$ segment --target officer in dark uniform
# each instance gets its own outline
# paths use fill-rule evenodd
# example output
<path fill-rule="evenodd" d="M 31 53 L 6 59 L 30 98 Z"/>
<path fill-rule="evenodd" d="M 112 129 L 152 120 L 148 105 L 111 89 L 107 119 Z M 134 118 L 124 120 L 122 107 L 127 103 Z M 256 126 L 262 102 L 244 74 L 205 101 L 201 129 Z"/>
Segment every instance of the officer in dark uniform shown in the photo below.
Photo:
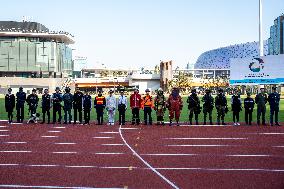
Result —
<path fill-rule="evenodd" d="M 36 89 L 33 89 L 32 92 L 32 94 L 28 95 L 27 100 L 26 100 L 29 107 L 29 110 L 32 117 L 36 112 L 36 110 L 38 105 L 39 99 L 37 94 L 36 93 Z"/>
<path fill-rule="evenodd" d="M 42 96 L 42 111 L 43 117 L 42 124 L 45 123 L 45 115 L 47 114 L 48 125 L 50 122 L 50 116 L 51 100 L 51 94 L 50 96 L 49 91 L 50 90 L 46 89 L 45 88 L 44 93 Z"/>
<path fill-rule="evenodd" d="M 52 97 L 53 107 L 53 124 L 57 123 L 56 122 L 56 113 L 58 113 L 59 117 L 58 122 L 61 123 L 62 116 L 61 114 L 61 110 L 62 94 L 60 92 L 60 88 L 58 87 L 56 87 L 55 91 L 57 92 L 53 93 Z"/>
<path fill-rule="evenodd" d="M 202 124 L 206 125 L 206 122 L 207 112 L 209 116 L 210 125 L 213 125 L 212 118 L 212 111 L 214 107 L 214 99 L 211 95 L 211 93 L 210 89 L 206 89 L 205 91 L 205 95 L 202 97 L 203 107 L 204 119 L 204 123 Z"/>
<path fill-rule="evenodd" d="M 103 119 L 104 109 L 106 105 L 106 100 L 104 96 L 102 94 L 102 90 L 100 90 L 99 89 L 98 94 L 95 98 L 94 103 L 94 108 L 96 109 L 97 115 L 97 119 L 98 123 L 97 124 L 99 125 L 103 125 Z"/>
<path fill-rule="evenodd" d="M 65 95 L 64 93 L 62 100 L 63 98 L 64 106 L 63 105 L 64 113 L 64 124 L 67 124 L 67 115 L 69 119 L 69 124 L 71 124 L 72 118 L 71 109 L 72 111 L 73 96 L 70 92 L 70 88 L 68 87 L 66 87 L 65 90 Z"/>
<path fill-rule="evenodd" d="M 223 89 L 219 89 L 218 92 L 219 92 L 217 96 L 215 98 L 215 106 L 217 110 L 217 124 L 220 125 L 220 118 L 222 122 L 222 125 L 226 125 L 226 123 L 224 121 L 225 114 L 228 112 L 227 104 L 227 100 L 224 93 Z"/>
<path fill-rule="evenodd" d="M 90 118 L 90 114 L 92 107 L 92 100 L 91 96 L 90 96 L 88 91 L 86 91 L 84 96 L 83 97 L 83 101 L 84 117 L 84 124 L 89 124 Z"/>
<path fill-rule="evenodd" d="M 22 124 L 24 117 L 24 105 L 26 101 L 26 94 L 27 93 L 23 92 L 23 87 L 19 87 L 19 92 L 16 93 L 16 101 L 17 117 L 17 122 L 21 122 Z"/>
<path fill-rule="evenodd" d="M 263 86 L 261 89 L 260 87 L 261 92 L 260 93 L 256 95 L 255 100 L 256 105 L 257 103 L 257 124 L 260 125 L 260 116 L 262 116 L 262 125 L 266 125 L 265 120 L 266 106 L 267 100 L 268 102 L 267 93 L 266 95 L 265 90 Z"/>
<path fill-rule="evenodd" d="M 74 94 L 73 99 L 74 118 L 74 124 L 76 124 L 77 120 L 77 113 L 79 113 L 79 121 L 81 125 L 82 121 L 82 103 L 84 94 L 83 94 L 78 88 Z"/>
<path fill-rule="evenodd" d="M 195 116 L 195 121 L 197 126 L 198 124 L 198 115 L 200 114 L 201 110 L 200 101 L 198 95 L 197 97 L 196 89 L 194 89 L 191 91 L 191 95 L 190 95 L 187 100 L 189 112 L 189 117 L 190 125 L 192 125 L 193 113 Z"/>
<path fill-rule="evenodd" d="M 270 125 L 273 126 L 273 117 L 275 114 L 275 124 L 276 126 L 280 126 L 280 124 L 278 122 L 279 103 L 280 101 L 280 94 L 276 92 L 277 88 L 275 87 L 272 88 L 272 93 L 270 93 L 268 97 L 268 101 L 270 105 Z"/>
<path fill-rule="evenodd" d="M 242 112 L 242 103 L 240 95 L 237 89 L 236 90 L 235 88 L 234 93 L 231 98 L 231 106 L 233 114 L 233 118 L 234 126 L 238 126 L 240 125 L 239 120 L 239 114 L 241 110 Z"/>
<path fill-rule="evenodd" d="M 8 90 L 8 94 L 6 94 L 5 99 L 5 107 L 6 111 L 8 114 L 8 122 L 11 123 L 12 123 L 13 115 L 13 111 L 15 107 L 15 97 L 13 93 L 12 95 L 12 90 L 10 87 Z"/>
<path fill-rule="evenodd" d="M 245 120 L 247 125 L 251 125 L 252 115 L 253 110 L 254 106 L 254 102 L 253 98 L 250 97 L 250 93 L 248 91 L 247 95 L 247 98 L 244 99 L 245 116 Z"/>

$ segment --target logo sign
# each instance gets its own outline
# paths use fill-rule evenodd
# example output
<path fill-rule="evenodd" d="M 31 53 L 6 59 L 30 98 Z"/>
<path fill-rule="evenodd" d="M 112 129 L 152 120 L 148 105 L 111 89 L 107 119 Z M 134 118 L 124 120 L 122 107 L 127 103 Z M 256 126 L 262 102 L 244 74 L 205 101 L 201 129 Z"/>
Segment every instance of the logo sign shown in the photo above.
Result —
<path fill-rule="evenodd" d="M 264 61 L 260 58 L 253 58 L 253 60 L 249 65 L 249 69 L 253 72 L 260 72 L 264 67 Z M 254 61 L 255 60 L 257 61 Z"/>

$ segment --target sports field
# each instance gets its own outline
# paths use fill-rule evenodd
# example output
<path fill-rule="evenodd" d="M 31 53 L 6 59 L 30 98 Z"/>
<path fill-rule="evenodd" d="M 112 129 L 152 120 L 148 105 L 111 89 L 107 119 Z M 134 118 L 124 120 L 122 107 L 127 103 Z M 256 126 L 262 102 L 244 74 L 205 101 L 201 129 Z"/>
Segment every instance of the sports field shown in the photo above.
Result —
<path fill-rule="evenodd" d="M 186 101 L 187 97 L 183 97 L 184 106 L 183 107 L 180 121 L 183 122 L 188 122 L 188 110 Z M 7 118 L 7 114 L 5 111 L 4 99 L 0 97 L 0 108 L 1 112 L 0 117 L 1 120 L 6 120 Z M 280 102 L 279 122 L 284 122 L 284 101 L 282 98 Z M 230 100 L 229 98 L 227 99 L 228 103 L 229 111 L 227 115 L 226 113 L 225 120 L 227 122 L 232 122 L 232 112 L 230 106 Z M 132 114 L 130 108 L 128 108 L 126 112 L 126 121 L 131 121 Z M 96 113 L 94 108 L 92 108 L 91 115 L 91 121 L 96 121 Z M 266 117 L 267 123 L 269 123 L 269 119 L 270 109 L 268 103 L 267 106 Z M 213 122 L 216 122 L 217 114 L 216 110 L 214 107 L 213 114 Z M 25 107 L 25 120 L 29 117 L 27 104 Z M 244 122 L 244 109 L 240 114 L 240 122 Z M 253 114 L 253 122 L 256 122 L 256 105 Z M 199 115 L 199 122 L 203 124 L 203 113 L 202 113 L 200 114 Z M 155 122 L 156 119 L 156 115 L 154 109 L 152 112 L 152 117 Z M 165 121 L 169 121 L 168 114 L 168 109 L 165 114 Z M 41 98 L 40 101 L 38 109 L 37 107 L 37 112 L 41 113 L 41 108 L 40 104 L 41 102 Z M 140 111 L 140 118 L 142 122 L 143 120 L 143 111 Z M 104 118 L 105 122 L 107 119 L 107 115 L 105 110 Z M 14 122 L 16 119 L 16 110 L 14 110 Z M 118 119 L 118 111 L 116 111 L 116 122 Z M 64 114 L 63 109 L 62 111 L 62 117 Z M 51 118 L 52 116 L 52 111 L 51 113 Z"/>

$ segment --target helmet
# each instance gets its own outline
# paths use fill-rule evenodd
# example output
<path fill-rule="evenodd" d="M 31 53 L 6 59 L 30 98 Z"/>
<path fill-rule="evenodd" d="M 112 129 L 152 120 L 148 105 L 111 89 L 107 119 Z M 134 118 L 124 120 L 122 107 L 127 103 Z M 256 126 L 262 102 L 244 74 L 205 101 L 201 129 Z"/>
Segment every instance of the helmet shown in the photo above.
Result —
<path fill-rule="evenodd" d="M 60 88 L 58 87 L 57 86 L 55 90 L 57 91 L 58 89 L 60 92 Z"/>
<path fill-rule="evenodd" d="M 150 92 L 150 90 L 148 88 L 144 91 L 146 92 Z"/>
<path fill-rule="evenodd" d="M 8 92 L 11 92 L 12 90 L 12 88 L 8 88 Z"/>
<path fill-rule="evenodd" d="M 196 89 L 192 89 L 191 92 L 192 93 L 196 93 Z"/>
<path fill-rule="evenodd" d="M 69 93 L 71 89 L 68 87 L 66 87 L 65 90 L 66 93 Z"/>

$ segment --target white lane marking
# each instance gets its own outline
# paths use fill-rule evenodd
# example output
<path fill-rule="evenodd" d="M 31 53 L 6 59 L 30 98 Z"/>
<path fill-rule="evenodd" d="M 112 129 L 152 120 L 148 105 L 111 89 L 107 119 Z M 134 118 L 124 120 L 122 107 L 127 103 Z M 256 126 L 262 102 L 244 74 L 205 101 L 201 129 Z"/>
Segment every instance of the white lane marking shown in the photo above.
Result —
<path fill-rule="evenodd" d="M 236 146 L 240 146 L 238 145 L 166 145 L 164 146 L 178 147 L 227 147 Z"/>
<path fill-rule="evenodd" d="M 28 142 L 5 142 L 3 143 L 10 144 L 26 144 Z"/>
<path fill-rule="evenodd" d="M 76 154 L 78 152 L 53 152 L 51 153 L 58 154 Z"/>
<path fill-rule="evenodd" d="M 103 146 L 124 146 L 126 144 L 100 144 Z"/>
<path fill-rule="evenodd" d="M 51 127 L 54 128 L 63 129 L 67 127 Z"/>
<path fill-rule="evenodd" d="M 199 154 L 140 154 L 143 156 L 197 156 L 201 154 Z"/>
<path fill-rule="evenodd" d="M 9 126 L 0 126 L 0 128 L 4 128 Z"/>
<path fill-rule="evenodd" d="M 113 132 L 100 132 L 98 133 L 111 134 L 118 134 L 120 132 L 116 132 L 112 131 Z"/>
<path fill-rule="evenodd" d="M 0 164 L 0 166 L 19 166 L 21 164 Z"/>
<path fill-rule="evenodd" d="M 47 138 L 57 138 L 59 136 L 42 136 L 40 137 Z"/>
<path fill-rule="evenodd" d="M 55 143 L 53 144 L 64 145 L 75 145 L 77 143 Z"/>
<path fill-rule="evenodd" d="M 35 167 L 58 167 L 60 165 L 28 165 L 26 166 Z"/>
<path fill-rule="evenodd" d="M 92 138 L 101 139 L 106 139 L 115 138 L 113 137 L 94 137 Z"/>
<path fill-rule="evenodd" d="M 24 123 L 22 123 L 12 122 L 11 124 L 16 125 L 20 125 Z"/>
<path fill-rule="evenodd" d="M 0 151 L 0 153 L 31 153 L 33 151 Z"/>
<path fill-rule="evenodd" d="M 258 171 L 275 172 L 284 172 L 284 169 L 257 169 L 251 168 L 253 169 L 241 168 L 186 168 L 182 167 L 180 168 L 157 168 L 155 169 L 162 170 L 193 170 L 210 171 Z"/>
<path fill-rule="evenodd" d="M 66 166 L 64 167 L 71 168 L 99 168 L 96 166 L 86 166 L 82 165 L 84 166 Z"/>
<path fill-rule="evenodd" d="M 9 132 L 9 130 L 0 130 L 0 132 Z"/>
<path fill-rule="evenodd" d="M 142 154 L 140 155 L 147 156 L 217 156 L 234 157 L 273 157 L 277 155 L 261 154 L 172 154 L 174 153 L 170 154 L 156 153 L 158 154 Z M 279 156 L 277 157 L 281 157 L 283 156 Z"/>
<path fill-rule="evenodd" d="M 120 128 L 123 130 L 136 130 L 141 128 Z"/>
<path fill-rule="evenodd" d="M 105 152 L 100 152 L 98 153 L 94 153 L 97 155 L 121 155 L 126 153 L 115 152 L 103 153 Z"/>
<path fill-rule="evenodd" d="M 271 133 L 267 132 L 269 133 L 252 133 L 254 134 L 267 135 L 284 135 L 284 133 Z"/>
<path fill-rule="evenodd" d="M 0 137 L 5 137 L 10 135 L 0 135 Z"/>
<path fill-rule="evenodd" d="M 270 157 L 274 155 L 257 154 L 229 154 L 231 155 L 226 155 L 224 156 L 231 157 Z"/>
<path fill-rule="evenodd" d="M 106 189 L 104 188 L 98 188 L 90 187 L 74 186 L 70 187 L 60 186 L 44 186 L 28 185 L 0 185 L 1 188 L 41 188 L 56 189 Z M 110 189 L 125 189 L 123 188 L 107 188 Z"/>
<path fill-rule="evenodd" d="M 249 138 L 166 138 L 164 139 L 175 140 L 246 140 Z"/>
<path fill-rule="evenodd" d="M 47 131 L 50 133 L 60 133 L 62 131 Z"/>
<path fill-rule="evenodd" d="M 234 126 L 232 125 L 186 125 L 184 124 L 177 127 L 193 127 L 191 126 L 196 127 L 212 127 L 213 126 L 214 127 L 219 126 L 217 127 L 223 126 L 221 127 L 228 126 Z"/>
<path fill-rule="evenodd" d="M 278 148 L 284 148 L 284 146 L 273 146 L 271 147 Z"/>
<path fill-rule="evenodd" d="M 104 169 L 129 169 L 130 167 L 105 167 L 107 166 L 103 167 L 99 167 L 99 168 Z M 130 168 L 135 169 L 138 167 L 132 167 Z"/>
<path fill-rule="evenodd" d="M 124 138 L 122 134 L 121 127 L 122 129 L 121 124 L 119 128 L 119 133 L 121 138 L 125 144 L 133 153 L 133 155 L 137 156 L 141 161 L 155 173 L 159 176 L 170 185 L 174 188 L 176 189 L 180 188 L 177 186 L 172 182 L 164 176 L 158 171 L 154 168 L 146 161 L 128 144 Z"/>

